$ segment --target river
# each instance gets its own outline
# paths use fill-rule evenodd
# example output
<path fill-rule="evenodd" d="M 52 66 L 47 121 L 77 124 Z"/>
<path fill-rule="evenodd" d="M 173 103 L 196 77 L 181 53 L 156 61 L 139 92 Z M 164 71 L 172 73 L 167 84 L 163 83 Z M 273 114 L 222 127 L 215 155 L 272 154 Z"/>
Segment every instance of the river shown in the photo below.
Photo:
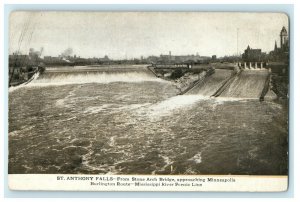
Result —
<path fill-rule="evenodd" d="M 66 173 L 71 174 L 239 174 L 262 175 L 286 175 L 288 171 L 287 167 L 288 133 L 287 118 L 288 110 L 286 105 L 271 101 L 259 102 L 256 96 L 240 96 L 242 92 L 232 93 L 232 97 L 223 96 L 216 98 L 207 97 L 207 90 L 202 94 L 195 89 L 195 94 L 181 95 L 172 83 L 155 77 L 143 67 L 135 66 L 134 67 L 90 68 L 54 68 L 50 69 L 27 85 L 9 90 L 9 174 L 39 173 L 50 174 Z M 255 81 L 250 83 L 255 86 Z"/>

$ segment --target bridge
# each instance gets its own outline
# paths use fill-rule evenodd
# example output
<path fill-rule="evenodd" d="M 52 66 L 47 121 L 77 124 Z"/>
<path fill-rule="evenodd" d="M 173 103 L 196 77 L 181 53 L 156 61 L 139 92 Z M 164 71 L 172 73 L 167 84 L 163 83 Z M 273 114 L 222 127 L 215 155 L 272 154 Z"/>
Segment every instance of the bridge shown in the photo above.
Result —
<path fill-rule="evenodd" d="M 157 69 L 173 69 L 180 68 L 184 68 L 189 69 L 187 68 L 192 68 L 193 65 L 188 63 L 168 63 L 166 64 L 152 64 L 152 68 L 153 67 Z"/>
<path fill-rule="evenodd" d="M 235 65 L 239 67 L 241 69 L 263 69 L 267 68 L 268 63 L 266 62 L 236 62 Z"/>

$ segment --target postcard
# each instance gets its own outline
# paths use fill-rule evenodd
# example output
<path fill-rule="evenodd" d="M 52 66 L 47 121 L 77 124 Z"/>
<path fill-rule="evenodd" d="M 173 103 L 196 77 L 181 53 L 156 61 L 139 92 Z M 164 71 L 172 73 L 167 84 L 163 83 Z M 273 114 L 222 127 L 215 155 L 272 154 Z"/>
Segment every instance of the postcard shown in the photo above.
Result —
<path fill-rule="evenodd" d="M 9 90 L 8 172 L 9 188 L 13 190 L 111 191 L 229 191 L 272 192 L 286 191 L 288 187 L 289 137 L 288 129 L 289 101 L 289 17 L 283 13 L 259 12 L 118 12 L 38 11 L 15 11 L 10 14 L 9 25 L 9 64 L 8 86 Z"/>

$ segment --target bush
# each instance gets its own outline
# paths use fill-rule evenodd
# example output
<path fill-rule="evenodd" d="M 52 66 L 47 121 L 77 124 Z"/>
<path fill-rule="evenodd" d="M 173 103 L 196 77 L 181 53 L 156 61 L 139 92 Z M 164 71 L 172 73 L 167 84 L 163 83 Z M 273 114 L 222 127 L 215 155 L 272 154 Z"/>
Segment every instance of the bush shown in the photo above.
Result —
<path fill-rule="evenodd" d="M 40 74 L 44 73 L 45 69 L 45 67 L 39 67 L 39 70 Z"/>
<path fill-rule="evenodd" d="M 13 79 L 17 80 L 21 78 L 20 77 L 19 74 L 14 74 L 13 77 Z"/>
<path fill-rule="evenodd" d="M 201 68 L 196 68 L 198 69 L 188 69 L 188 72 L 190 72 L 194 74 L 198 74 L 203 72 L 205 70 Z"/>
<path fill-rule="evenodd" d="M 172 79 L 176 79 L 182 77 L 184 75 L 184 71 L 183 73 L 182 69 L 178 68 L 176 69 L 172 72 L 172 73 L 170 77 Z"/>

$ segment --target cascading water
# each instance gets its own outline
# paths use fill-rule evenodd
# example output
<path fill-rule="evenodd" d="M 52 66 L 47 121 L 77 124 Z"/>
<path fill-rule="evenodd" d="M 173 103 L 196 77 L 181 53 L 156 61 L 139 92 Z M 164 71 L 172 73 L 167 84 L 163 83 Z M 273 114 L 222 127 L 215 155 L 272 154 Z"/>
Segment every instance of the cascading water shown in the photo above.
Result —
<path fill-rule="evenodd" d="M 254 99 L 258 99 L 262 93 L 266 80 L 268 77 L 268 70 L 243 70 L 234 77 L 232 77 L 232 81 L 219 96 L 225 98 L 233 98 Z M 191 89 L 187 94 L 190 94 L 206 96 L 211 96 L 220 89 L 221 86 L 227 82 L 230 77 L 233 76 L 233 71 L 229 70 L 223 70 L 219 69 L 214 71 L 216 72 L 206 78 L 200 83 Z"/>
<path fill-rule="evenodd" d="M 231 75 L 232 74 L 232 70 L 226 70 L 218 69 L 214 71 L 216 72 L 215 73 L 204 79 L 205 80 L 201 83 L 200 83 L 188 92 L 187 94 L 197 94 L 205 96 L 210 96 L 214 94 Z"/>
<path fill-rule="evenodd" d="M 259 98 L 261 94 L 264 87 L 265 82 L 268 76 L 268 70 L 264 69 L 266 70 L 243 70 L 239 76 L 235 78 L 235 79 L 228 88 L 224 90 L 222 94 L 219 96 L 223 97 L 227 97 L 248 98 Z"/>
<path fill-rule="evenodd" d="M 115 68 L 105 71 L 91 70 L 87 71 L 80 68 L 80 72 L 69 67 L 63 69 L 48 71 L 24 87 L 9 92 L 9 173 L 20 174 L 28 173 L 77 174 L 221 174 L 275 174 L 279 175 L 287 173 L 287 145 L 286 141 L 287 133 L 287 107 L 271 102 L 260 102 L 253 100 L 234 98 L 210 98 L 201 94 L 176 96 L 179 92 L 172 83 L 157 78 L 142 69 L 135 68 L 128 70 Z M 211 85 L 221 82 L 223 79 L 214 78 Z M 219 71 L 214 75 L 218 77 Z"/>
<path fill-rule="evenodd" d="M 31 82 L 29 86 L 37 86 L 60 85 L 76 84 L 95 83 L 101 83 L 105 84 L 115 82 L 144 82 L 149 81 L 162 82 L 166 81 L 157 78 L 150 73 L 144 68 L 119 69 L 115 68 L 108 69 L 108 68 L 98 68 L 90 69 L 84 68 L 78 69 L 70 69 L 66 70 L 60 69 L 52 69 L 47 71 L 37 79 Z"/>

